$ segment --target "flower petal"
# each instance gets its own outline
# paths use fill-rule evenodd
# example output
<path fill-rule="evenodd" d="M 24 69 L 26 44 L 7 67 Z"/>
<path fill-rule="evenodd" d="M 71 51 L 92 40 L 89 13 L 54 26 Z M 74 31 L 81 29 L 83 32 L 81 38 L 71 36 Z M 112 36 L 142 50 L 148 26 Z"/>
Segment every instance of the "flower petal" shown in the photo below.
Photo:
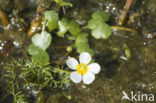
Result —
<path fill-rule="evenodd" d="M 82 76 L 75 71 L 70 74 L 70 79 L 75 83 L 80 83 L 82 79 Z"/>
<path fill-rule="evenodd" d="M 100 72 L 101 68 L 99 64 L 97 63 L 92 63 L 88 65 L 89 71 L 90 72 L 95 73 L 93 74 L 98 74 Z"/>
<path fill-rule="evenodd" d="M 80 63 L 83 63 L 88 64 L 91 60 L 91 56 L 88 52 L 84 52 L 80 54 L 79 59 Z"/>
<path fill-rule="evenodd" d="M 95 77 L 93 73 L 89 72 L 87 74 L 83 76 L 83 80 L 84 84 L 88 84 L 88 85 L 92 83 L 95 79 Z"/>
<path fill-rule="evenodd" d="M 71 69 L 76 70 L 76 66 L 79 64 L 77 60 L 75 58 L 71 57 L 69 57 L 69 58 L 66 62 L 67 66 Z"/>

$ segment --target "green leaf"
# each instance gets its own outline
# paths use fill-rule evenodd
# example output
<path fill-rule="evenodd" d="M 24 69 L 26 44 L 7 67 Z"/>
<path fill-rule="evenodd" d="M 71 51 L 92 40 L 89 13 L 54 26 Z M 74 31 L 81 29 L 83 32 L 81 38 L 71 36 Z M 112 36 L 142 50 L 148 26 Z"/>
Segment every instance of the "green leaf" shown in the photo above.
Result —
<path fill-rule="evenodd" d="M 41 34 L 38 33 L 33 36 L 32 39 L 31 39 L 33 44 L 41 48 L 41 49 L 45 49 L 44 50 L 48 48 L 51 43 L 52 39 L 52 36 L 48 33 L 44 31 L 42 32 L 41 33 Z"/>
<path fill-rule="evenodd" d="M 95 19 L 99 20 L 104 22 L 109 20 L 109 15 L 103 10 L 101 11 L 97 11 L 92 14 L 92 18 Z"/>
<path fill-rule="evenodd" d="M 88 34 L 86 33 L 83 33 L 79 34 L 76 38 L 76 43 L 78 44 L 79 43 L 88 42 L 88 37 L 87 39 Z"/>
<path fill-rule="evenodd" d="M 57 14 L 53 11 L 51 10 L 52 11 L 47 11 L 44 13 L 45 17 L 46 20 L 47 18 L 48 24 L 48 29 L 52 31 L 53 30 L 57 28 L 58 26 L 58 22 L 59 18 Z"/>
<path fill-rule="evenodd" d="M 89 20 L 88 24 L 88 28 L 91 29 L 97 28 L 95 27 L 100 24 L 101 24 L 101 21 L 96 19 L 92 19 L 90 20 Z"/>
<path fill-rule="evenodd" d="M 94 55 L 94 51 L 90 48 L 88 41 L 88 34 L 86 33 L 79 33 L 76 37 L 75 44 L 75 48 L 76 48 L 78 53 L 87 52 L 88 52 L 93 56 Z"/>
<path fill-rule="evenodd" d="M 55 2 L 61 6 L 68 6 L 72 7 L 73 5 L 71 3 L 65 2 L 62 0 L 55 0 Z"/>
<path fill-rule="evenodd" d="M 44 50 L 40 48 L 39 47 L 32 44 L 30 46 L 29 44 L 28 51 L 31 56 L 32 54 L 32 59 L 35 63 L 44 65 L 49 64 L 49 60 L 50 60 L 48 53 Z"/>
<path fill-rule="evenodd" d="M 69 20 L 65 18 L 62 19 L 62 20 L 58 22 L 59 28 L 59 32 L 58 30 L 57 35 L 61 37 L 67 32 L 68 28 Z"/>
<path fill-rule="evenodd" d="M 36 63 L 37 64 L 45 65 L 49 64 L 49 60 L 50 60 L 48 53 L 46 51 L 42 51 L 38 54 L 34 55 L 32 55 L 32 61 Z"/>
<path fill-rule="evenodd" d="M 75 47 L 76 47 L 78 52 L 80 53 L 85 51 L 86 49 L 90 48 L 89 44 L 85 42 L 86 43 L 80 43 L 75 45 Z"/>
<path fill-rule="evenodd" d="M 69 35 L 68 38 L 68 40 L 76 40 L 76 37 L 72 35 Z"/>
<path fill-rule="evenodd" d="M 107 39 L 112 33 L 112 31 L 109 25 L 105 23 L 109 18 L 109 15 L 104 12 L 106 11 L 96 11 L 98 12 L 94 12 L 92 15 L 92 19 L 90 20 L 89 21 L 87 27 L 92 30 L 91 32 L 92 36 L 96 39 L 102 39 L 100 38 L 104 39 Z"/>
<path fill-rule="evenodd" d="M 62 6 L 67 6 L 72 7 L 74 5 L 72 3 L 64 2 L 63 1 Z"/>
<path fill-rule="evenodd" d="M 95 27 L 92 31 L 91 33 L 94 38 L 99 39 L 101 38 L 106 39 L 112 34 L 112 31 L 110 27 L 108 27 L 110 26 L 105 23 L 101 23 Z"/>
<path fill-rule="evenodd" d="M 81 32 L 80 25 L 74 20 L 69 21 L 67 18 L 63 18 L 60 22 L 59 20 L 59 31 L 57 33 L 58 36 L 63 36 L 68 30 L 70 33 L 71 34 L 74 36 L 80 33 Z"/>
<path fill-rule="evenodd" d="M 34 55 L 39 54 L 39 53 L 42 49 L 32 44 L 30 46 L 29 44 L 28 51 L 30 55 Z"/>
<path fill-rule="evenodd" d="M 94 50 L 91 48 L 90 48 L 85 51 L 83 52 L 87 52 L 90 53 L 91 56 L 94 56 Z"/>
<path fill-rule="evenodd" d="M 80 44 L 76 45 L 76 48 L 78 53 L 87 52 L 91 54 L 92 57 L 94 54 L 94 50 L 90 48 L 90 47 L 88 43 L 78 43 Z"/>
<path fill-rule="evenodd" d="M 73 21 L 70 21 L 69 27 L 69 31 L 72 35 L 76 35 L 81 32 L 80 26 L 75 20 L 71 20 Z"/>

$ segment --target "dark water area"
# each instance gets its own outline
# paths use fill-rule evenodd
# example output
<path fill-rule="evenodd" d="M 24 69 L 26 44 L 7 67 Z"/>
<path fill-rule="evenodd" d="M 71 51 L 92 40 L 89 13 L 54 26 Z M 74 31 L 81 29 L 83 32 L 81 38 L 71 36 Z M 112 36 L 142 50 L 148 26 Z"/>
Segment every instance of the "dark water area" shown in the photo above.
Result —
<path fill-rule="evenodd" d="M 112 35 L 108 39 L 104 40 L 96 40 L 89 36 L 89 40 L 91 47 L 95 50 L 95 55 L 94 57 L 95 61 L 99 63 L 101 67 L 101 71 L 96 77 L 95 81 L 90 85 L 84 85 L 83 83 L 77 84 L 72 83 L 68 88 L 64 89 L 60 89 L 52 88 L 43 90 L 40 94 L 44 98 L 42 103 L 134 103 L 137 101 L 121 100 L 124 90 L 129 96 L 132 90 L 134 92 L 137 94 L 152 94 L 156 96 L 156 4 L 156 0 L 133 0 L 133 2 L 124 25 L 122 26 L 134 29 L 134 30 L 138 31 L 138 35 L 127 31 L 113 30 Z M 9 61 L 12 58 L 16 58 L 27 57 L 27 48 L 30 41 L 26 37 L 27 31 L 29 27 L 29 24 L 34 15 L 37 5 L 39 1 L 35 0 L 15 0 L 14 4 L 13 6 L 11 0 L 0 0 L 0 8 L 2 8 L 9 18 L 10 24 L 9 30 L 5 31 L 1 23 L 0 24 L 0 69 L 4 69 L 3 68 L 4 63 Z M 65 16 L 69 18 L 76 19 L 82 26 L 87 24 L 87 22 L 91 17 L 92 12 L 99 10 L 105 10 L 110 16 L 108 23 L 113 26 L 116 25 L 117 22 L 125 4 L 126 0 L 70 0 L 73 4 L 73 8 L 65 7 L 66 11 Z M 65 51 L 58 46 L 66 46 L 72 43 L 67 40 L 66 36 L 62 38 L 58 37 L 54 34 L 52 46 L 48 50 L 52 62 L 59 58 L 63 58 Z M 0 99 L 0 103 L 13 103 L 8 100 L 12 100 L 10 95 L 6 96 L 3 90 L 3 86 L 0 86 Z M 125 53 L 123 44 L 126 44 L 130 51 L 131 55 L 130 59 L 127 59 Z M 140 13 L 128 24 L 129 19 L 135 12 Z M 3 74 L 4 73 L 0 72 L 0 85 L 3 83 Z M 34 99 L 28 101 L 28 103 L 37 103 L 35 97 L 31 97 Z M 32 92 L 37 91 L 32 88 Z M 143 101 L 139 102 L 137 103 L 146 103 Z M 155 102 L 150 102 L 152 103 L 156 103 L 156 97 L 155 98 Z M 25 5 L 19 5 L 20 2 Z M 52 7 L 50 8 L 56 10 L 56 8 Z M 71 55 L 75 56 L 76 52 Z M 147 103 L 150 103 L 148 100 Z"/>

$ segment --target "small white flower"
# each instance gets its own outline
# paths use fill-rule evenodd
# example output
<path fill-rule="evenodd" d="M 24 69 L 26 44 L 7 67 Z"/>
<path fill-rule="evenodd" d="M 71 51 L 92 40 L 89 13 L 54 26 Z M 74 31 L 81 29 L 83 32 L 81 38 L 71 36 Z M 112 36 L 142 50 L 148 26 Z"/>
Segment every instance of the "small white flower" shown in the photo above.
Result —
<path fill-rule="evenodd" d="M 99 64 L 97 63 L 93 63 L 89 64 L 89 63 L 91 60 L 91 55 L 89 53 L 85 52 L 81 53 L 79 57 L 79 61 L 81 63 L 77 63 L 79 62 L 74 58 L 73 57 L 69 57 L 69 58 L 66 62 L 66 63 L 70 69 L 75 70 L 77 71 L 72 72 L 70 75 L 70 79 L 75 83 L 80 83 L 82 80 L 84 83 L 85 84 L 91 84 L 95 79 L 95 74 L 98 74 L 100 72 L 100 68 L 101 69 Z"/>

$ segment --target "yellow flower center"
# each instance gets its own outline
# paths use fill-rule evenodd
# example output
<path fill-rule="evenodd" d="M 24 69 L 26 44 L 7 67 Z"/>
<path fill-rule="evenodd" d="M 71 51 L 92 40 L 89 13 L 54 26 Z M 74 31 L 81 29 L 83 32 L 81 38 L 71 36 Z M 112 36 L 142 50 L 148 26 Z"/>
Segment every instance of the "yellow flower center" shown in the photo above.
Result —
<path fill-rule="evenodd" d="M 80 64 L 76 66 L 77 72 L 82 75 L 84 75 L 88 72 L 88 68 L 89 69 L 87 65 L 83 63 L 80 63 Z"/>

